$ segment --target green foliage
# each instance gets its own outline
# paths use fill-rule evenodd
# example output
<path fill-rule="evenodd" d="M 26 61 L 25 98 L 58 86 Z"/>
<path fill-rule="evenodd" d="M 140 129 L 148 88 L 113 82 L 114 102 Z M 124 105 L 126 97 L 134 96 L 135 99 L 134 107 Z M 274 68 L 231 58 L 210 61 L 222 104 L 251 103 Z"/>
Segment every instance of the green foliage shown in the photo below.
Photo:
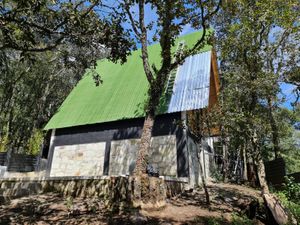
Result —
<path fill-rule="evenodd" d="M 70 211 L 73 209 L 74 204 L 73 197 L 66 197 L 65 202 L 66 206 L 69 212 Z"/>
<path fill-rule="evenodd" d="M 224 218 L 223 217 L 219 218 L 210 217 L 208 218 L 195 218 L 193 222 L 196 224 L 216 225 L 218 225 L 229 224 L 227 220 Z M 241 216 L 236 213 L 233 213 L 232 216 L 232 221 L 230 221 L 230 224 L 235 225 L 253 225 L 255 224 L 254 221 L 251 220 L 246 217 L 245 215 Z"/>
<path fill-rule="evenodd" d="M 234 225 L 253 225 L 255 224 L 254 221 L 251 220 L 246 217 L 245 215 L 241 216 L 240 216 L 235 213 L 233 213 L 232 216 L 232 220 L 231 224 Z"/>
<path fill-rule="evenodd" d="M 277 120 L 279 124 L 279 128 L 281 139 L 280 146 L 282 150 L 282 154 L 281 154 L 285 161 L 286 168 L 286 172 L 288 173 L 300 172 L 300 147 L 299 143 L 300 139 L 300 131 L 296 129 L 297 121 L 300 121 L 300 104 L 294 110 L 280 109 L 277 114 Z"/>
<path fill-rule="evenodd" d="M 289 213 L 293 215 L 297 221 L 300 221 L 300 183 L 296 183 L 293 177 L 285 177 L 285 182 L 284 187 L 282 191 L 276 192 L 277 197 L 279 198 L 284 207 L 285 207 L 288 209 Z"/>
<path fill-rule="evenodd" d="M 24 1 L 6 0 L 0 2 L 0 104 L 0 131 L 1 135 L 6 124 L 10 125 L 7 133 L 10 147 L 19 152 L 25 149 L 29 139 L 32 135 L 33 128 L 41 129 L 58 108 L 70 91 L 84 74 L 86 69 L 91 67 L 91 72 L 96 73 L 93 69 L 99 59 L 106 57 L 115 62 L 119 60 L 123 63 L 134 46 L 131 38 L 126 30 L 121 25 L 123 16 L 112 8 L 104 6 L 101 1 L 96 0 L 70 1 L 34 0 Z M 95 79 L 101 80 L 98 73 Z M 104 7 L 108 12 L 103 13 Z"/>
<path fill-rule="evenodd" d="M 0 137 L 0 152 L 5 152 L 7 151 L 7 147 L 9 142 L 8 134 L 6 134 Z"/>
<path fill-rule="evenodd" d="M 1 131 L 0 134 L 0 152 L 6 152 L 7 150 L 7 149 L 9 142 L 8 130 L 8 126 L 5 126 L 1 134 Z"/>
<path fill-rule="evenodd" d="M 300 206 L 299 202 L 294 202 L 288 199 L 284 192 L 279 192 L 275 194 L 277 195 L 277 196 L 280 200 L 280 201 L 283 205 L 285 207 L 288 209 L 289 213 L 293 215 L 297 221 L 300 221 Z"/>
<path fill-rule="evenodd" d="M 57 109 L 68 93 L 78 80 L 78 74 L 74 68 L 70 68 L 60 63 L 62 56 L 60 53 L 53 53 L 49 52 L 36 54 L 32 55 L 34 62 L 30 59 L 22 58 L 20 54 L 16 52 L 12 57 L 12 52 L 6 51 L 0 51 L 0 69 L 1 73 L 0 82 L 0 127 L 4 128 L 7 123 L 10 127 L 5 131 L 1 129 L 1 133 L 5 132 L 10 142 L 10 146 L 14 149 L 24 149 L 29 139 L 32 135 L 32 132 L 35 127 L 39 129 L 43 128 L 44 124 Z"/>
<path fill-rule="evenodd" d="M 285 177 L 284 191 L 283 192 L 289 201 L 291 201 L 295 203 L 300 203 L 300 183 L 296 183 L 294 178 L 292 177 Z"/>
<path fill-rule="evenodd" d="M 42 130 L 34 129 L 32 133 L 32 135 L 29 140 L 27 146 L 26 153 L 32 155 L 38 155 L 40 152 L 42 143 L 43 143 L 44 136 Z"/>
<path fill-rule="evenodd" d="M 106 48 L 110 48 L 110 54 L 108 57 L 113 60 L 121 59 L 124 62 L 132 46 L 132 41 L 127 32 L 121 25 L 124 17 L 116 12 L 113 7 L 106 6 L 99 0 L 85 0 L 79 1 L 75 0 L 65 1 L 39 0 L 18 1 L 14 0 L 6 0 L 0 2 L 0 11 L 1 15 L 0 20 L 0 50 L 5 49 L 12 49 L 24 52 L 35 52 L 52 51 L 58 48 L 63 51 L 67 59 L 70 53 L 75 50 L 76 63 L 83 64 L 85 68 L 89 66 L 89 63 L 95 63 L 97 58 L 97 52 Z M 96 54 L 92 61 L 88 61 L 84 56 L 87 52 Z M 83 53 L 72 48 L 72 46 L 78 47 Z"/>
<path fill-rule="evenodd" d="M 206 224 L 209 225 L 219 225 L 223 223 L 220 219 L 212 218 L 210 218 L 208 219 Z"/>
<path fill-rule="evenodd" d="M 224 181 L 223 180 L 223 176 L 221 172 L 216 168 L 214 168 L 211 175 L 213 179 L 214 179 L 218 182 Z"/>
<path fill-rule="evenodd" d="M 289 152 L 291 145 L 283 150 L 283 144 L 290 132 L 291 125 L 280 117 L 281 110 L 279 106 L 285 99 L 278 98 L 280 83 L 283 79 L 282 75 L 298 67 L 299 53 L 299 40 L 300 32 L 298 20 L 299 14 L 296 8 L 297 0 L 285 2 L 277 0 L 260 0 L 256 1 L 246 0 L 235 0 L 224 3 L 220 16 L 216 18 L 215 25 L 217 37 L 217 46 L 219 50 L 223 77 L 223 88 L 220 97 L 221 112 L 217 118 L 224 129 L 223 135 L 229 138 L 229 150 L 234 153 L 246 147 L 248 155 L 252 155 L 256 161 L 261 155 L 267 160 L 272 159 L 275 154 Z"/>

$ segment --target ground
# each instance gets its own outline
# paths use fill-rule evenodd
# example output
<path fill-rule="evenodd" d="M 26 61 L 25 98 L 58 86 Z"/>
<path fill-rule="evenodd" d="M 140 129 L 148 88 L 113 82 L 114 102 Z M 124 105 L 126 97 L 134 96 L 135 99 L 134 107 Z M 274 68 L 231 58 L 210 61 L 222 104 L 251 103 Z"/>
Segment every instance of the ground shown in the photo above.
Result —
<path fill-rule="evenodd" d="M 194 191 L 186 192 L 179 196 L 169 199 L 165 207 L 158 210 L 131 210 L 121 213 L 111 213 L 104 209 L 104 205 L 102 201 L 98 199 L 65 198 L 53 193 L 32 196 L 15 199 L 0 206 L 0 224 L 98 224 L 162 224 L 160 225 L 174 224 L 231 224 L 239 220 L 241 215 L 247 215 L 251 217 L 252 205 L 257 210 L 256 203 L 260 200 L 259 191 L 253 189 L 245 186 L 219 183 L 211 183 L 209 186 L 209 192 L 211 196 L 211 205 L 208 207 L 205 203 L 204 193 L 201 191 Z M 262 218 L 253 220 L 253 224 L 262 224 Z"/>

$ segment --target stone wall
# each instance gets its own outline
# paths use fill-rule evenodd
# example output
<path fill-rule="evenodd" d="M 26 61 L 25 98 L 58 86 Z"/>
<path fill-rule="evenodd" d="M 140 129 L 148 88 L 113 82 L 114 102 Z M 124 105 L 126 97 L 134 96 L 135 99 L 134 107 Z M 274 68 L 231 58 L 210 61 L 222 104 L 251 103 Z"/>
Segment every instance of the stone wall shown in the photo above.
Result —
<path fill-rule="evenodd" d="M 50 176 L 60 177 L 61 176 L 99 176 L 103 175 L 103 170 L 105 150 L 105 142 L 101 142 L 99 143 L 95 143 L 72 145 L 58 146 L 54 148 L 54 151 Z"/>
<path fill-rule="evenodd" d="M 131 177 L 120 177 L 99 177 L 89 178 L 85 177 L 61 178 L 27 179 L 4 179 L 0 180 L 0 202 L 8 200 L 12 198 L 20 197 L 29 195 L 40 194 L 50 192 L 55 192 L 59 193 L 64 197 L 70 196 L 75 197 L 89 198 L 97 197 L 105 200 L 107 207 L 115 208 L 132 206 L 155 207 L 163 205 L 167 196 L 171 197 L 180 193 L 183 191 L 183 182 L 178 183 L 175 181 L 168 182 L 160 178 L 150 177 L 139 178 Z M 152 204 L 150 206 L 143 205 L 142 200 L 148 198 Z"/>
<path fill-rule="evenodd" d="M 105 142 L 99 142 L 101 143 L 81 144 L 75 145 L 55 146 L 54 151 L 50 176 L 51 177 L 76 176 L 101 176 L 103 175 L 105 155 Z M 171 176 L 177 176 L 177 160 L 176 137 L 175 135 L 167 135 L 163 136 L 153 137 L 151 140 L 151 152 L 150 163 L 159 170 L 160 175 Z M 112 141 L 111 144 L 109 166 L 109 175 L 132 175 L 134 168 L 140 139 L 128 139 L 126 140 Z"/>
<path fill-rule="evenodd" d="M 117 202 L 124 202 L 128 201 L 130 187 L 128 178 L 124 177 L 109 177 L 92 179 L 88 179 L 84 177 L 81 177 L 76 179 L 69 178 L 59 179 L 10 179 L 0 180 L 0 200 L 4 201 L 13 198 L 25 196 L 50 192 L 56 192 L 60 194 L 65 197 L 69 196 L 76 197 L 97 197 L 102 198 L 105 200 L 113 200 Z"/>
<path fill-rule="evenodd" d="M 127 175 L 132 174 L 135 167 L 135 161 L 138 148 L 139 140 L 140 139 L 129 139 L 127 140 L 112 141 L 111 144 L 110 154 L 109 167 L 109 175 Z"/>
<path fill-rule="evenodd" d="M 169 136 L 164 136 L 156 137 L 152 138 L 151 143 L 151 149 L 150 162 L 154 167 L 158 168 L 160 175 L 169 176 L 173 176 L 177 177 L 177 164 L 176 143 L 176 136 L 174 135 L 167 135 Z"/>
<path fill-rule="evenodd" d="M 153 137 L 151 140 L 150 160 L 150 164 L 155 168 L 159 170 L 160 175 L 169 176 L 177 176 L 177 158 L 176 139 L 176 135 L 166 135 L 164 136 Z M 110 154 L 109 175 L 125 175 L 129 174 L 131 175 L 135 167 L 135 160 L 137 155 L 138 147 L 140 140 L 138 139 L 130 139 L 128 140 L 112 141 L 111 146 Z"/>

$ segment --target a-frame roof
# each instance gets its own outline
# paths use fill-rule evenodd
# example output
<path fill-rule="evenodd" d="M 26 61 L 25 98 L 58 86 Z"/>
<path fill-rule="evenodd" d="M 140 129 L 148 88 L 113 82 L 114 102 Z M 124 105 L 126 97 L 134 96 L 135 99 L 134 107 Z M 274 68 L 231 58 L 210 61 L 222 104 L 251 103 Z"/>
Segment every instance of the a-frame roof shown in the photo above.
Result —
<path fill-rule="evenodd" d="M 142 117 L 144 116 L 144 104 L 147 99 L 147 95 L 148 83 L 143 68 L 140 50 L 136 50 L 128 57 L 127 62 L 122 65 L 119 63 L 116 64 L 105 59 L 98 62 L 97 71 L 101 76 L 103 84 L 96 86 L 91 73 L 86 73 L 82 79 L 72 91 L 55 114 L 50 120 L 45 128 L 46 130 L 60 128 L 99 123 Z M 189 100 L 189 109 L 203 108 L 208 105 L 208 99 L 209 91 L 209 74 L 200 72 L 210 70 L 210 62 L 211 46 L 207 45 L 201 51 L 198 56 L 192 56 L 179 68 L 173 90 L 174 92 L 168 106 L 165 107 L 161 113 L 182 111 L 184 104 L 183 99 L 193 99 L 199 103 L 193 103 Z M 160 48 L 159 44 L 155 44 L 148 47 L 150 63 L 159 66 L 161 60 L 160 55 Z M 199 38 L 202 32 L 195 32 L 178 38 L 177 43 L 184 41 L 185 45 L 192 46 Z M 196 91 L 185 88 L 190 86 L 187 79 L 183 79 L 185 73 L 199 83 Z M 198 91 L 198 97 L 190 94 Z M 200 62 L 201 58 L 206 62 Z M 176 93 L 176 82 L 178 91 Z M 174 51 L 175 51 L 177 44 L 175 44 Z M 200 89 L 204 90 L 200 93 Z M 205 80 L 205 83 L 200 83 Z"/>

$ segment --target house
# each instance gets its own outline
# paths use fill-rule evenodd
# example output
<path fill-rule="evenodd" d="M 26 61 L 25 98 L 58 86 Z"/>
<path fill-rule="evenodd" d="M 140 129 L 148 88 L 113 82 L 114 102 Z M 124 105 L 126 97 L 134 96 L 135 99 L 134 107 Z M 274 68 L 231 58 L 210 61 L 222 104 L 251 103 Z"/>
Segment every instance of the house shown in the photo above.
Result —
<path fill-rule="evenodd" d="M 125 64 L 116 64 L 106 60 L 99 61 L 96 71 L 102 76 L 103 84 L 96 86 L 91 74 L 87 73 L 68 96 L 56 113 L 50 120 L 44 129 L 52 131 L 48 157 L 47 176 L 53 177 L 70 176 L 80 176 L 127 175 L 133 172 L 144 119 L 144 104 L 147 98 L 147 92 L 148 84 L 143 70 L 140 49 L 132 52 Z M 184 63 L 174 72 L 170 74 L 164 100 L 155 121 L 151 143 L 151 164 L 158 168 L 160 175 L 179 178 L 187 178 L 194 174 L 195 159 L 189 149 L 193 149 L 193 142 L 180 122 L 186 119 L 186 112 L 197 109 L 205 109 L 216 103 L 219 86 L 216 58 L 211 46 L 207 45 L 197 54 L 186 59 Z M 183 45 L 192 45 L 200 35 L 200 31 L 179 37 L 175 46 Z M 148 47 L 150 62 L 158 65 L 160 61 L 160 47 L 157 43 Z M 212 139 L 208 139 L 208 144 L 213 148 Z"/>

